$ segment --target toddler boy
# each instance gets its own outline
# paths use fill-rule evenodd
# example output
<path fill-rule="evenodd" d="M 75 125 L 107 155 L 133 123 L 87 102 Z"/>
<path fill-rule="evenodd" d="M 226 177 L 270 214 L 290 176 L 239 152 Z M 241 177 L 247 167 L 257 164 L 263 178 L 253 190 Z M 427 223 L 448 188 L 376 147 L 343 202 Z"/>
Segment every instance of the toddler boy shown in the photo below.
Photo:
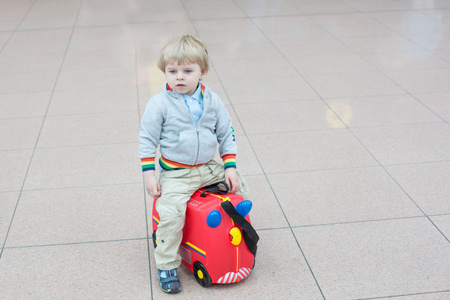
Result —
<path fill-rule="evenodd" d="M 200 188 L 222 181 L 229 185 L 232 193 L 240 194 L 249 199 L 249 191 L 244 180 L 236 169 L 236 159 L 237 149 L 231 119 L 219 97 L 201 82 L 209 69 L 208 53 L 204 44 L 199 38 L 189 35 L 185 35 L 170 41 L 162 50 L 158 63 L 159 69 L 164 72 L 167 80 L 166 89 L 151 98 L 147 105 L 142 119 L 139 140 L 139 156 L 141 160 L 146 190 L 151 197 L 159 198 L 155 205 L 161 219 L 156 234 L 158 245 L 154 253 L 161 288 L 167 293 L 176 293 L 181 291 L 181 285 L 176 272 L 182 261 L 178 251 L 182 238 L 182 232 L 185 220 L 186 204 L 194 192 Z M 155 165 L 156 149 L 159 144 L 161 153 L 159 163 L 162 170 L 158 180 L 155 173 Z M 217 149 L 219 144 L 219 152 L 224 164 L 217 163 L 214 159 Z"/>

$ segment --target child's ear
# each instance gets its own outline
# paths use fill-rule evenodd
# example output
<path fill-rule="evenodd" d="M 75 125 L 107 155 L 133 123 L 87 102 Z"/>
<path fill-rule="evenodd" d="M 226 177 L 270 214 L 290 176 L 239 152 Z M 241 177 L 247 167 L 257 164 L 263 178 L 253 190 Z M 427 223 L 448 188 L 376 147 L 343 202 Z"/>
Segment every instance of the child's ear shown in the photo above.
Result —
<path fill-rule="evenodd" d="M 200 80 L 204 79 L 203 78 L 207 73 L 207 71 L 205 71 L 201 73 Z"/>

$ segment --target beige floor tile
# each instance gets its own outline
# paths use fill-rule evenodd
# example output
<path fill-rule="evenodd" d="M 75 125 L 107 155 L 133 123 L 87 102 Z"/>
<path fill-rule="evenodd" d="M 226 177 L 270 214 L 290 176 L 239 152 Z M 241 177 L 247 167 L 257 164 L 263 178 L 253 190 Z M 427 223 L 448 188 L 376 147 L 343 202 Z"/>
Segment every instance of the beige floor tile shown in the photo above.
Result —
<path fill-rule="evenodd" d="M 282 56 L 278 51 L 271 43 L 267 41 L 257 42 L 252 42 L 240 40 L 235 40 L 229 42 L 219 43 L 215 43 L 208 46 L 208 52 L 211 53 L 210 57 L 213 62 L 217 61 L 226 60 L 253 59 L 282 58 Z"/>
<path fill-rule="evenodd" d="M 32 93 L 18 94 L 0 95 L 0 119 L 19 118 L 26 118 L 41 117 L 45 115 L 51 94 L 50 92 L 46 93 Z"/>
<path fill-rule="evenodd" d="M 231 61 L 223 60 L 215 62 L 214 67 L 221 80 L 236 80 L 260 78 L 268 78 L 288 76 L 296 77 L 298 75 L 294 68 L 284 59 L 259 59 L 257 60 L 233 60 Z"/>
<path fill-rule="evenodd" d="M 379 53 L 402 52 L 419 51 L 423 51 L 424 49 L 412 41 L 405 37 L 398 35 L 391 35 L 387 36 L 361 37 L 346 37 L 338 39 L 346 45 L 353 50 L 358 53 Z"/>
<path fill-rule="evenodd" d="M 421 35 L 425 35 L 438 36 L 447 33 L 448 29 L 448 25 L 442 23 L 432 17 L 424 16 L 424 14 L 416 14 L 418 15 L 406 16 L 403 20 L 407 19 L 408 21 L 388 23 L 387 22 L 386 26 L 406 37 Z"/>
<path fill-rule="evenodd" d="M 53 89 L 58 75 L 58 71 L 47 71 L 45 72 L 36 72 L 20 73 L 4 74 L 0 74 L 0 82 L 2 82 L 2 85 L 0 85 L 0 95 L 5 94 L 18 94 L 40 92 L 51 92 Z"/>
<path fill-rule="evenodd" d="M 442 49 L 446 49 L 450 48 L 450 33 L 446 27 L 444 32 L 433 34 L 428 33 L 424 34 L 412 34 L 408 36 L 411 41 L 425 49 L 433 52 L 433 51 Z"/>
<path fill-rule="evenodd" d="M 432 220 L 432 221 L 446 237 L 446 238 L 450 240 L 450 215 L 442 215 L 440 216 L 434 216 L 429 218 Z"/>
<path fill-rule="evenodd" d="M 37 29 L 58 28 L 62 28 L 71 27 L 74 25 L 76 18 L 77 8 L 74 8 L 70 10 L 57 11 L 52 19 L 45 16 L 49 13 L 48 12 L 32 14 L 27 14 L 26 18 L 20 23 L 19 30 L 33 30 Z"/>
<path fill-rule="evenodd" d="M 83 69 L 87 66 L 92 69 L 111 68 L 121 68 L 125 70 L 136 70 L 135 62 L 136 58 L 135 54 L 131 54 L 119 53 L 121 54 L 114 53 L 107 51 L 102 52 L 93 52 L 71 53 L 66 54 L 64 59 L 64 63 L 62 69 L 64 71 L 76 69 Z"/>
<path fill-rule="evenodd" d="M 137 200 L 142 197 L 143 189 L 142 184 L 107 186 L 81 188 L 26 191 L 22 193 L 7 242 L 7 247 L 18 247 L 38 245 L 59 244 L 101 241 L 142 238 L 146 238 L 146 223 L 144 209 L 144 202 Z"/>
<path fill-rule="evenodd" d="M 210 2 L 209 5 L 204 5 L 205 1 L 192 0 L 188 0 L 185 5 L 186 11 L 190 18 L 194 20 L 201 19 L 206 19 L 210 18 L 214 19 L 233 18 L 241 18 L 245 16 L 243 12 L 235 2 L 231 2 L 222 0 L 218 0 L 213 2 Z M 202 9 L 198 9 L 197 10 L 198 6 L 202 6 Z"/>
<path fill-rule="evenodd" d="M 450 92 L 445 92 L 443 93 L 434 93 L 418 94 L 414 94 L 415 97 L 426 106 L 431 109 L 434 113 L 445 121 L 450 122 L 450 108 L 448 105 L 448 100 L 450 96 Z"/>
<path fill-rule="evenodd" d="M 445 0 L 438 0 L 431 2 L 420 2 L 405 0 L 401 0 L 397 1 L 399 2 L 406 6 L 410 8 L 417 9 L 430 9 L 445 8 L 449 8 L 450 4 Z M 425 13 L 429 13 L 426 10 Z"/>
<path fill-rule="evenodd" d="M 79 114 L 90 114 L 114 112 L 136 111 L 138 106 L 136 87 L 128 86 L 130 87 L 111 87 L 87 89 L 54 91 L 52 99 L 48 111 L 48 116 Z"/>
<path fill-rule="evenodd" d="M 273 191 L 265 176 L 257 175 L 255 176 L 246 176 L 245 178 L 251 192 L 251 200 L 253 204 L 253 207 L 250 213 L 250 217 L 253 225 L 256 230 L 261 229 L 278 228 L 287 227 L 288 224 L 284 215 L 281 210 Z"/>
<path fill-rule="evenodd" d="M 334 36 L 338 38 L 371 37 L 384 36 L 382 37 L 389 36 L 397 36 L 396 32 L 385 26 L 374 21 L 372 23 L 366 22 L 362 24 L 351 24 L 325 25 L 324 28 L 330 33 Z"/>
<path fill-rule="evenodd" d="M 270 133 L 300 131 L 325 129 L 334 128 L 344 128 L 344 124 L 336 117 L 322 101 L 301 101 L 297 102 L 268 103 L 264 105 L 256 104 L 251 104 L 233 105 L 240 119 L 247 134 Z M 270 116 L 268 119 L 261 116 Z"/>
<path fill-rule="evenodd" d="M 301 76 L 291 76 L 293 77 L 261 78 L 234 80 L 223 80 L 222 82 L 232 103 L 235 104 L 258 104 L 275 103 L 280 102 L 319 99 L 319 97 L 307 82 Z"/>
<path fill-rule="evenodd" d="M 450 194 L 450 188 L 447 183 L 450 178 L 449 172 L 450 166 L 450 162 L 440 162 L 438 163 L 415 164 L 392 166 L 385 167 L 387 170 L 406 192 L 426 214 L 430 215 L 437 214 L 446 214 L 450 213 L 450 203 L 447 198 Z"/>
<path fill-rule="evenodd" d="M 38 148 L 54 147 L 63 146 L 63 147 L 70 146 L 101 144 L 127 143 L 136 142 L 138 138 L 136 134 L 139 130 L 139 123 L 137 110 L 129 112 L 106 113 L 96 114 L 57 116 L 47 117 L 39 137 Z"/>
<path fill-rule="evenodd" d="M 59 71 L 63 58 L 62 54 L 45 54 L 41 55 L 14 56 L 8 56 L 0 57 L 0 74 L 8 74 L 17 73 L 32 72 L 55 71 Z"/>
<path fill-rule="evenodd" d="M 304 1 L 294 2 L 294 4 L 298 9 L 301 13 L 313 15 L 318 14 L 326 14 L 331 12 L 340 14 L 341 13 L 355 12 L 357 10 L 350 5 L 348 5 L 345 1 L 325 0 L 318 1 Z"/>
<path fill-rule="evenodd" d="M 303 226 L 384 219 L 417 216 L 423 216 L 423 214 L 395 182 L 390 177 L 387 173 L 380 168 L 362 168 L 358 169 L 297 173 L 275 174 L 269 175 L 269 180 L 291 226 Z"/>
<path fill-rule="evenodd" d="M 448 10 L 444 10 L 434 9 L 432 10 L 428 10 L 424 12 L 424 13 L 434 17 L 440 21 L 445 24 L 450 25 L 450 13 Z M 435 3 L 428 3 L 429 6 L 432 6 L 432 8 L 447 8 L 449 7 L 449 3 L 447 1 L 443 0 L 437 0 L 439 1 L 435 1 Z"/>
<path fill-rule="evenodd" d="M 405 93 L 406 92 L 394 82 L 384 75 L 377 72 L 369 72 L 367 73 L 352 73 L 330 74 L 320 74 L 314 75 L 306 74 L 305 78 L 317 92 L 319 94 L 324 98 L 341 98 L 350 97 L 373 96 L 396 95 Z"/>
<path fill-rule="evenodd" d="M 67 49 L 68 54 L 78 54 L 96 52 L 107 52 L 118 55 L 132 55 L 135 51 L 135 46 L 134 39 L 130 37 L 118 37 L 114 38 L 104 37 L 99 37 L 97 38 L 73 38 L 70 43 Z"/>
<path fill-rule="evenodd" d="M 328 226 L 301 228 L 294 229 L 297 238 L 319 283 L 326 298 L 335 299 L 354 299 L 384 297 L 390 295 L 406 295 L 424 292 L 432 292 L 447 291 L 449 287 L 450 264 L 447 258 L 450 254 L 450 249 L 447 241 L 426 218 L 407 219 Z"/>
<path fill-rule="evenodd" d="M 57 41 L 63 44 L 67 45 L 72 33 L 72 28 L 49 28 L 49 29 L 33 31 L 33 30 L 16 31 L 13 36 L 11 40 L 11 44 L 22 42 L 36 42 L 40 45 L 40 42 L 48 42 Z"/>
<path fill-rule="evenodd" d="M 306 132 L 283 133 L 251 135 L 250 140 L 252 145 L 265 173 L 277 173 L 297 171 L 319 170 L 341 168 L 365 167 L 379 165 L 372 157 L 350 133 L 346 130 L 340 129 L 329 130 Z"/>
<path fill-rule="evenodd" d="M 434 55 L 431 52 L 423 50 L 424 51 L 408 51 L 400 52 L 378 53 L 361 53 L 360 55 L 371 64 L 379 70 L 386 72 L 393 71 L 412 70 L 431 69 L 448 68 L 450 64 Z"/>
<path fill-rule="evenodd" d="M 254 22 L 271 41 L 276 43 L 280 42 L 297 41 L 302 41 L 306 43 L 310 40 L 315 40 L 332 38 L 333 36 L 323 28 L 317 24 L 307 16 L 287 16 L 285 17 L 278 17 L 256 18 L 255 17 Z"/>
<path fill-rule="evenodd" d="M 112 42 L 115 38 L 119 41 L 127 41 L 132 42 L 136 35 L 129 31 L 132 25 L 117 24 L 110 26 L 98 26 L 90 27 L 78 26 L 73 29 L 72 37 L 71 41 L 85 40 L 86 42 L 90 41 L 93 43 L 98 44 L 98 41 L 107 40 Z M 113 51 L 115 49 L 110 49 Z"/>
<path fill-rule="evenodd" d="M 205 78 L 203 82 L 202 82 L 205 86 L 209 86 L 212 91 L 218 95 L 222 102 L 226 105 L 230 104 L 230 101 L 228 95 L 228 91 L 224 90 L 223 83 L 218 79 L 214 79 L 217 78 L 213 69 L 210 74 L 206 75 L 210 78 Z"/>
<path fill-rule="evenodd" d="M 382 165 L 425 162 L 442 161 L 450 159 L 450 152 L 449 125 L 444 123 L 430 123 L 428 124 L 416 124 L 393 126 L 366 128 L 356 128 L 352 130 L 357 137 Z"/>
<path fill-rule="evenodd" d="M 437 49 L 433 51 L 436 56 L 445 61 L 448 63 L 450 62 L 450 46 L 449 48 L 439 49 Z"/>
<path fill-rule="evenodd" d="M 3 17 L 0 21 L 0 30 L 8 32 L 12 32 L 16 29 L 22 18 L 22 16 L 14 17 L 10 18 L 12 17 L 8 16 L 8 19 L 3 19 Z"/>
<path fill-rule="evenodd" d="M 434 122 L 438 122 L 442 120 L 421 103 L 409 95 L 396 95 L 394 96 L 372 97 L 340 99 L 331 99 L 326 101 L 331 108 L 348 127 L 355 127 L 376 126 Z"/>
<path fill-rule="evenodd" d="M 254 17 L 259 17 L 275 15 L 279 16 L 284 15 L 290 15 L 300 12 L 296 8 L 294 3 L 287 1 L 278 1 L 264 0 L 259 2 L 257 6 L 253 5 L 254 3 L 249 0 L 241 1 L 237 3 L 242 10 L 244 11 L 247 16 Z"/>
<path fill-rule="evenodd" d="M 8 43 L 7 43 L 2 52 L 2 56 L 16 57 L 19 56 L 42 55 L 55 55 L 59 56 L 63 55 L 66 50 L 68 42 L 67 40 L 41 40 L 37 41 L 23 40 L 16 40 L 16 34 Z"/>
<path fill-rule="evenodd" d="M 306 43 L 311 40 L 329 39 L 333 37 L 331 33 L 319 26 L 310 24 L 307 28 L 303 29 L 299 26 L 301 28 L 295 27 L 277 28 L 275 27 L 261 28 L 264 34 L 272 41 L 276 43 L 278 42 L 301 41 Z M 273 20 L 276 22 L 278 20 Z"/>
<path fill-rule="evenodd" d="M 37 117 L 34 118 L 6 119 L 0 120 L 0 150 L 28 149 L 32 149 L 35 147 L 36 141 L 40 132 L 40 128 L 42 123 L 42 117 Z"/>
<path fill-rule="evenodd" d="M 408 7 L 398 2 L 394 2 L 387 0 L 380 0 L 375 2 L 371 1 L 351 0 L 346 0 L 346 3 L 350 5 L 359 11 L 369 12 L 373 11 L 386 10 L 403 10 Z"/>
<path fill-rule="evenodd" d="M 113 184 L 136 183 L 142 181 L 140 170 L 140 163 L 138 157 L 138 148 L 137 143 L 125 144 L 119 144 L 88 146 L 52 148 L 36 149 L 30 169 L 25 185 L 26 190 L 91 186 Z"/>
<path fill-rule="evenodd" d="M 240 31 L 238 30 L 249 31 L 255 29 L 255 23 L 250 19 L 244 18 L 226 19 L 222 19 L 213 19 L 195 20 L 192 22 L 200 36 L 205 32 L 228 31 Z"/>
<path fill-rule="evenodd" d="M 294 41 L 276 42 L 275 44 L 277 47 L 290 61 L 297 58 L 305 56 L 310 56 L 319 55 L 327 57 L 329 55 L 349 55 L 354 53 L 351 49 L 337 39 L 332 37 L 333 38 L 327 38 L 316 40 L 311 40 L 305 43 L 304 41 Z"/>
<path fill-rule="evenodd" d="M 311 15 L 310 18 L 320 25 L 324 27 L 335 25 L 350 25 L 357 26 L 362 24 L 365 25 L 371 25 L 375 24 L 373 18 L 370 17 L 370 14 L 343 13 L 342 13 L 337 14 L 321 14 Z"/>
<path fill-rule="evenodd" d="M 198 299 L 199 295 L 206 299 L 217 299 L 233 297 L 238 298 L 267 299 L 281 298 L 286 299 L 323 299 L 317 286 L 310 272 L 290 230 L 286 229 L 278 229 L 280 230 L 259 231 L 260 240 L 258 244 L 258 250 L 256 260 L 255 267 L 247 278 L 239 283 L 228 285 L 213 285 L 205 289 L 198 284 L 194 276 L 186 267 L 182 266 L 179 269 L 180 280 L 183 286 L 182 297 L 188 299 Z M 152 280 L 153 294 L 156 299 L 165 299 L 170 297 L 159 288 L 157 280 Z M 151 271 L 152 278 L 157 278 L 156 269 L 153 267 Z M 154 266 L 153 250 L 150 257 Z M 268 289 L 268 281 L 274 288 Z M 292 270 L 296 272 L 286 272 L 287 269 Z M 280 243 L 283 246 L 277 247 Z M 291 284 L 295 281 L 295 285 Z"/>
<path fill-rule="evenodd" d="M 257 27 L 253 25 L 252 27 L 233 30 L 224 30 L 224 29 L 216 31 L 206 31 L 202 32 L 200 36 L 204 42 L 208 45 L 215 45 L 219 44 L 224 46 L 222 47 L 228 47 L 228 45 L 235 47 L 234 45 L 246 42 L 258 43 L 267 42 L 267 38 L 265 36 Z"/>
<path fill-rule="evenodd" d="M 4 298 L 125 298 L 129 297 L 137 299 L 150 298 L 151 294 L 149 283 L 149 268 L 147 248 L 147 242 L 143 240 L 132 241 L 40 247 L 7 249 L 3 251 L 0 267 L 0 289 Z"/>
<path fill-rule="evenodd" d="M 19 191 L 22 187 L 25 178 L 32 154 L 32 150 L 12 150 L 10 151 L 1 151 L 0 161 L 2 168 L 0 168 L 0 191 Z"/>
<path fill-rule="evenodd" d="M 18 190 L 14 192 L 0 192 L 0 206 L 3 208 L 0 212 L 0 247 L 3 247 L 3 243 L 8 233 L 12 217 L 13 217 L 17 202 L 20 193 Z"/>
<path fill-rule="evenodd" d="M 255 153 L 252 145 L 247 137 L 241 136 L 236 135 L 236 140 L 238 147 L 238 153 L 236 159 L 238 168 L 243 175 L 258 175 L 263 174 L 262 168 L 259 161 L 255 156 Z M 220 162 L 222 160 L 216 160 Z"/>
<path fill-rule="evenodd" d="M 372 72 L 376 71 L 377 69 L 356 54 L 347 54 L 343 55 L 337 54 L 329 55 L 325 57 L 323 55 L 298 57 L 291 57 L 290 60 L 292 64 L 300 74 L 304 75 L 309 74 L 330 74 L 349 73 Z"/>
<path fill-rule="evenodd" d="M 86 69 L 61 71 L 60 75 L 59 75 L 57 84 L 55 89 L 58 91 L 65 90 L 74 90 L 94 88 L 117 87 L 127 87 L 136 85 L 136 71 L 131 69 L 127 70 L 123 70 L 120 68 L 102 68 L 100 69 Z"/>
<path fill-rule="evenodd" d="M 448 83 L 450 79 L 450 68 L 445 68 L 441 69 L 413 70 L 404 71 L 400 71 L 386 72 L 386 75 L 394 81 L 398 83 L 402 88 L 411 93 L 445 92 L 450 92 L 450 86 Z"/>
<path fill-rule="evenodd" d="M 11 32 L 0 32 L 0 47 L 1 47 L 0 49 L 3 48 L 3 47 L 10 38 L 12 34 Z M 0 21 L 0 31 L 1 29 L 1 24 L 2 24 Z"/>

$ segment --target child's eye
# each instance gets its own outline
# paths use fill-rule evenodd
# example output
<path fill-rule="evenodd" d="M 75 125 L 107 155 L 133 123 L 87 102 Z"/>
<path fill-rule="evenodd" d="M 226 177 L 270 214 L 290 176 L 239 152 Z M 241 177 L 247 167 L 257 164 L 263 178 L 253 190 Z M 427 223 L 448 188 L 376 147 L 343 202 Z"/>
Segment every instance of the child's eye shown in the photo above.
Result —
<path fill-rule="evenodd" d="M 177 72 L 174 70 L 169 70 L 170 75 L 171 74 L 175 74 Z"/>
<path fill-rule="evenodd" d="M 189 73 L 193 72 L 191 71 L 193 70 L 187 70 L 184 72 Z"/>

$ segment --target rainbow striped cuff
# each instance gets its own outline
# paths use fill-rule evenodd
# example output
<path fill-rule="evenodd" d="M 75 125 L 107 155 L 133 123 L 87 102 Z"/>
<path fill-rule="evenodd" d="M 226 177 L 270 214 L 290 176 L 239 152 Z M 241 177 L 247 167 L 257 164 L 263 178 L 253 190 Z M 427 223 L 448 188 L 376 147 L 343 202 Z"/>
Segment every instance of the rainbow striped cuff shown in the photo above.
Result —
<path fill-rule="evenodd" d="M 155 157 L 151 157 L 153 158 L 143 158 L 141 159 L 142 169 L 143 172 L 150 170 L 155 170 Z"/>
<path fill-rule="evenodd" d="M 226 169 L 232 167 L 232 168 L 236 168 L 236 155 L 234 154 L 225 154 L 227 155 L 223 155 L 222 158 L 224 164 L 224 168 Z"/>

